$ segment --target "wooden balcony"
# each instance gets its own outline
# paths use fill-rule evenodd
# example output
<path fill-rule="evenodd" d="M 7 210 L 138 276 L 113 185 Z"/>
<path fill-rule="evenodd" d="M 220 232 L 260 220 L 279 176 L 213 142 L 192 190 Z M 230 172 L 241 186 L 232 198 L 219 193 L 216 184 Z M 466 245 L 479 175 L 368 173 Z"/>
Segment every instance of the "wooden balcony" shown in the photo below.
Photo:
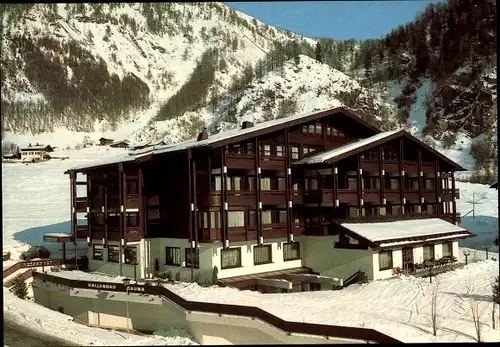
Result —
<path fill-rule="evenodd" d="M 78 212 L 86 212 L 87 210 L 87 198 L 85 197 L 78 197 L 80 198 L 76 198 L 76 202 L 75 211 Z"/>
<path fill-rule="evenodd" d="M 452 191 L 454 191 L 450 188 L 443 188 L 441 192 L 442 200 L 443 201 L 448 202 L 453 200 Z M 455 189 L 455 199 L 460 199 L 459 189 Z"/>
<path fill-rule="evenodd" d="M 294 236 L 299 236 L 304 234 L 305 232 L 305 228 L 303 223 L 293 223 L 292 228 L 292 234 L 296 235 Z"/>
<path fill-rule="evenodd" d="M 294 205 L 300 205 L 304 203 L 303 195 L 302 191 L 292 191 L 291 197 L 293 206 Z"/>
<path fill-rule="evenodd" d="M 364 188 L 362 197 L 364 203 L 380 203 L 381 200 L 380 195 L 380 189 L 365 189 Z"/>
<path fill-rule="evenodd" d="M 88 227 L 87 225 L 79 225 L 81 226 L 76 226 L 76 238 L 79 239 L 85 239 L 89 236 Z"/>
<path fill-rule="evenodd" d="M 92 225 L 91 228 L 92 239 L 102 241 L 103 238 L 105 238 L 105 229 L 104 225 Z"/>
<path fill-rule="evenodd" d="M 121 235 L 119 227 L 108 227 L 108 241 L 121 241 Z"/>
<path fill-rule="evenodd" d="M 200 193 L 197 194 L 197 201 L 198 205 L 203 206 L 220 206 L 221 204 L 221 191 L 210 194 Z"/>
<path fill-rule="evenodd" d="M 395 160 L 385 160 L 383 163 L 383 169 L 385 170 L 386 176 L 388 172 L 395 172 L 399 173 L 400 171 L 399 165 L 399 161 Z"/>
<path fill-rule="evenodd" d="M 147 212 L 147 219 L 150 220 L 156 220 L 160 219 L 160 212 L 159 208 L 152 208 L 148 207 Z"/>
<path fill-rule="evenodd" d="M 136 242 L 141 240 L 141 237 L 139 227 L 127 227 L 126 230 L 125 234 L 125 238 L 126 242 Z"/>
<path fill-rule="evenodd" d="M 338 189 L 338 195 L 339 203 L 353 203 L 357 204 L 358 200 L 358 194 L 357 190 L 343 189 Z"/>
<path fill-rule="evenodd" d="M 435 163 L 423 162 L 422 165 L 422 171 L 425 173 L 434 173 L 436 168 Z"/>
<path fill-rule="evenodd" d="M 90 203 L 92 212 L 101 212 L 102 210 L 102 206 L 104 206 L 104 204 L 103 197 L 99 196 L 92 196 L 91 199 Z"/>
<path fill-rule="evenodd" d="M 321 204 L 323 201 L 323 196 L 322 191 L 318 190 L 307 190 L 309 191 L 304 191 L 303 196 L 303 203 L 306 204 Z"/>
<path fill-rule="evenodd" d="M 250 170 L 255 169 L 255 159 L 254 155 L 228 153 L 226 159 L 226 166 L 229 168 Z"/>
<path fill-rule="evenodd" d="M 424 189 L 423 195 L 423 199 L 424 197 L 426 203 L 429 202 L 437 202 L 436 197 L 436 193 L 434 189 Z"/>
<path fill-rule="evenodd" d="M 404 160 L 404 169 L 405 173 L 408 172 L 417 173 L 418 171 L 418 161 Z"/>
<path fill-rule="evenodd" d="M 115 212 L 121 211 L 119 210 L 121 209 L 120 204 L 119 195 L 108 195 L 108 199 L 107 204 L 108 211 Z"/>
<path fill-rule="evenodd" d="M 376 160 L 370 159 L 361 159 L 361 168 L 363 171 L 370 172 L 379 172 L 379 161 L 375 159 Z"/>
<path fill-rule="evenodd" d="M 419 203 L 419 195 L 418 190 L 410 189 L 405 189 L 404 192 L 404 198 L 405 198 L 407 203 Z"/>
<path fill-rule="evenodd" d="M 151 196 L 147 198 L 147 206 L 159 206 L 160 202 L 159 201 L 159 195 L 154 195 L 156 196 Z"/>
<path fill-rule="evenodd" d="M 393 190 L 386 189 L 384 192 L 385 196 L 386 202 L 398 202 L 398 204 L 401 200 L 400 190 L 393 189 Z"/>
<path fill-rule="evenodd" d="M 262 170 L 285 170 L 285 157 L 267 156 L 263 156 L 260 161 L 260 165 Z"/>
<path fill-rule="evenodd" d="M 261 200 L 263 205 L 286 205 L 286 193 L 287 192 L 283 191 L 269 190 L 271 191 L 261 191 Z"/>
<path fill-rule="evenodd" d="M 228 203 L 230 206 L 233 205 L 244 205 L 255 206 L 256 204 L 256 195 L 254 191 L 228 191 L 227 196 Z"/>
<path fill-rule="evenodd" d="M 198 233 L 198 238 L 199 242 L 213 242 L 219 240 L 221 240 L 221 232 L 220 228 L 213 228 L 209 229 L 200 229 Z"/>
<path fill-rule="evenodd" d="M 137 194 L 128 194 L 126 195 L 125 204 L 126 202 L 125 208 L 128 209 L 139 209 L 140 207 L 140 202 L 139 195 Z"/>

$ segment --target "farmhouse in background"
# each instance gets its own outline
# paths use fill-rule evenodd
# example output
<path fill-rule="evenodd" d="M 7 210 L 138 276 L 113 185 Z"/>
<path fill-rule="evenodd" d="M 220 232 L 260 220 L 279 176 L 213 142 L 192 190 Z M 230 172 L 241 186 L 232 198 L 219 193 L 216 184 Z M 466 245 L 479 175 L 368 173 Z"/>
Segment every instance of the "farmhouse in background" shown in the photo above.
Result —
<path fill-rule="evenodd" d="M 104 146 L 109 145 L 113 143 L 113 140 L 111 139 L 109 139 L 102 137 L 99 140 L 99 144 L 100 146 Z"/>
<path fill-rule="evenodd" d="M 17 153 L 7 153 L 3 155 L 3 159 L 8 159 L 12 160 L 15 159 L 21 159 L 21 153 L 19 152 Z"/>
<path fill-rule="evenodd" d="M 129 141 L 125 140 L 121 140 L 119 141 L 115 141 L 108 145 L 111 147 L 116 148 L 128 148 L 129 146 Z"/>
<path fill-rule="evenodd" d="M 29 143 L 28 147 L 20 148 L 21 158 L 23 162 L 35 162 L 42 161 L 51 159 L 49 153 L 54 151 L 53 147 L 49 145 L 43 145 L 37 144 L 33 146 Z"/>
<path fill-rule="evenodd" d="M 72 194 L 72 235 L 77 239 L 88 241 L 90 270 L 131 277 L 150 278 L 167 271 L 174 277 L 211 282 L 216 267 L 218 284 L 266 292 L 329 289 L 361 279 L 374 280 L 395 276 L 403 271 L 417 274 L 428 266 L 451 268 L 458 257 L 458 239 L 474 236 L 459 225 L 460 215 L 455 208 L 459 193 L 455 186 L 455 172 L 466 170 L 459 165 L 403 130 L 382 132 L 344 108 L 334 108 L 255 124 L 246 123 L 240 128 L 209 135 L 205 129 L 194 139 L 175 144 L 151 148 L 68 170 Z M 86 197 L 77 197 L 77 185 L 88 185 Z M 87 212 L 87 224 L 77 223 Z M 86 175 L 85 181 L 79 181 L 80 174 Z"/>
<path fill-rule="evenodd" d="M 131 150 L 138 150 L 151 147 L 161 146 L 165 146 L 166 144 L 162 139 L 161 141 L 155 142 L 140 143 L 130 147 Z"/>

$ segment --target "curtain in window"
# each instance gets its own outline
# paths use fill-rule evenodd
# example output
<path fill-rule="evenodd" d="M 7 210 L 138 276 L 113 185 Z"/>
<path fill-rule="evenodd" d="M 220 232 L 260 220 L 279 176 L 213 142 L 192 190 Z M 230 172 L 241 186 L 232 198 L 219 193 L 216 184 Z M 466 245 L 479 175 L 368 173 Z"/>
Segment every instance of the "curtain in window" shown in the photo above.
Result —
<path fill-rule="evenodd" d="M 286 182 L 285 178 L 280 178 L 282 177 L 278 178 L 278 190 L 281 191 L 285 191 L 286 189 Z"/>
<path fill-rule="evenodd" d="M 232 182 L 231 177 L 227 176 L 226 179 L 226 189 L 230 191 L 231 190 L 233 190 L 232 186 Z"/>
<path fill-rule="evenodd" d="M 241 184 L 242 178 L 237 176 L 235 177 L 233 177 L 234 182 L 234 186 L 232 188 L 233 190 L 240 191 L 241 189 Z"/>
<path fill-rule="evenodd" d="M 257 225 L 257 221 L 256 210 L 249 210 L 249 226 L 255 226 Z"/>
<path fill-rule="evenodd" d="M 434 258 L 434 246 L 432 245 L 428 245 L 423 247 L 423 253 L 424 261 L 427 260 L 433 260 Z"/>
<path fill-rule="evenodd" d="M 443 251 L 443 256 L 451 256 L 453 255 L 452 248 L 452 243 L 450 242 L 442 245 Z"/>
<path fill-rule="evenodd" d="M 228 214 L 228 227 L 242 227 L 245 225 L 244 220 L 245 214 L 244 216 L 244 211 L 229 211 Z"/>
<path fill-rule="evenodd" d="M 232 249 L 222 250 L 221 253 L 221 267 L 222 269 L 241 266 L 241 249 L 239 248 L 230 248 Z"/>
<path fill-rule="evenodd" d="M 210 211 L 210 228 L 218 228 L 220 225 L 220 212 L 218 211 Z"/>
<path fill-rule="evenodd" d="M 261 177 L 261 190 L 271 190 L 271 178 L 267 177 Z"/>
<path fill-rule="evenodd" d="M 254 247 L 254 265 L 270 263 L 272 261 L 271 259 L 271 255 L 272 251 L 270 245 L 261 245 L 263 246 L 258 246 Z"/>
<path fill-rule="evenodd" d="M 393 190 L 398 190 L 399 188 L 399 179 L 390 179 L 390 189 Z"/>
<path fill-rule="evenodd" d="M 270 210 L 263 210 L 262 213 L 262 223 L 263 225 L 268 224 L 272 224 L 272 211 Z"/>
<path fill-rule="evenodd" d="M 300 257 L 300 244 L 297 242 L 291 242 L 293 243 L 284 244 L 283 246 L 283 250 L 284 260 L 292 260 L 299 259 Z"/>
<path fill-rule="evenodd" d="M 287 211 L 285 210 L 279 210 L 278 213 L 278 223 L 285 224 L 287 223 Z"/>
<path fill-rule="evenodd" d="M 216 176 L 218 175 L 212 177 L 214 177 L 214 190 L 216 191 L 220 191 L 221 189 L 221 176 Z"/>
<path fill-rule="evenodd" d="M 180 266 L 181 264 L 181 253 L 180 248 L 176 247 L 166 247 L 166 265 L 173 265 Z"/>
<path fill-rule="evenodd" d="M 350 190 L 357 190 L 357 178 L 353 177 L 349 177 L 347 178 L 348 188 Z"/>
<path fill-rule="evenodd" d="M 191 267 L 191 265 L 195 268 L 199 268 L 199 249 L 197 248 L 193 249 L 189 248 L 185 248 L 185 263 L 186 267 Z"/>
<path fill-rule="evenodd" d="M 392 267 L 392 251 L 385 251 L 383 252 L 379 252 L 379 270 L 384 270 L 391 269 Z"/>

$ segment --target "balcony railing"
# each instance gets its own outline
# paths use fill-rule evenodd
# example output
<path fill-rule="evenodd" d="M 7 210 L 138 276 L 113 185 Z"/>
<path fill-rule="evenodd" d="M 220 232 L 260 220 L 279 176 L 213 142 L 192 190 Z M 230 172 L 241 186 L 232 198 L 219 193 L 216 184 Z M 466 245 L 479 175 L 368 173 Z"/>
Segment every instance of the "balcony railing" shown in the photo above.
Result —
<path fill-rule="evenodd" d="M 125 208 L 128 209 L 136 209 L 140 208 L 140 202 L 139 195 L 137 194 L 127 194 L 126 197 L 125 201 L 126 203 Z"/>
<path fill-rule="evenodd" d="M 89 232 L 88 227 L 87 225 L 78 225 L 80 226 L 76 226 L 76 238 L 79 239 L 85 239 L 89 236 Z"/>
<path fill-rule="evenodd" d="M 85 197 L 78 197 L 77 199 L 76 197 L 76 202 L 75 211 L 78 212 L 86 212 L 87 210 L 87 198 Z"/>

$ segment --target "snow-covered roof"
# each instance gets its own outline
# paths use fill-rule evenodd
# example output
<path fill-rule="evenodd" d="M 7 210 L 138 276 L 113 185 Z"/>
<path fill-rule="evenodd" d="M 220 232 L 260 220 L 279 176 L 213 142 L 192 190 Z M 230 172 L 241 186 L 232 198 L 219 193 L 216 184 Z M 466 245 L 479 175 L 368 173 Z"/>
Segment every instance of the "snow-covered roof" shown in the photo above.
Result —
<path fill-rule="evenodd" d="M 439 237 L 439 235 L 456 232 L 458 237 L 458 233 L 467 234 L 462 236 L 470 236 L 471 234 L 465 229 L 439 218 L 427 218 L 423 219 L 413 219 L 397 221 L 376 223 L 341 223 L 341 226 L 362 237 L 372 242 L 377 243 L 388 240 L 402 240 L 410 238 L 426 236 Z"/>
<path fill-rule="evenodd" d="M 148 154 L 158 154 L 176 151 L 191 148 L 207 146 L 221 141 L 230 139 L 247 134 L 249 134 L 261 130 L 285 125 L 303 118 L 307 118 L 318 114 L 330 111 L 335 112 L 342 112 L 346 113 L 350 111 L 346 110 L 348 109 L 336 107 L 328 109 L 299 114 L 287 117 L 266 121 L 258 123 L 251 127 L 243 129 L 237 128 L 217 133 L 218 134 L 209 135 L 208 139 L 197 141 L 196 139 L 184 141 L 176 144 L 172 144 L 164 146 L 159 146 L 154 148 L 150 148 L 146 151 L 138 153 L 139 155 Z M 359 122 L 363 122 L 363 120 L 359 118 Z"/>
<path fill-rule="evenodd" d="M 44 236 L 53 237 L 70 237 L 73 235 L 70 233 L 47 233 L 45 234 L 44 235 Z"/>
<path fill-rule="evenodd" d="M 129 162 L 135 161 L 135 157 L 131 155 L 127 152 L 120 155 L 117 155 L 113 156 L 103 159 L 90 160 L 88 163 L 69 168 L 68 171 L 75 171 L 84 169 L 88 169 L 96 167 L 101 166 L 120 163 Z"/>
<path fill-rule="evenodd" d="M 20 151 L 26 151 L 39 150 L 43 150 L 51 146 L 49 145 L 33 145 L 31 146 L 20 148 Z"/>
<path fill-rule="evenodd" d="M 398 133 L 403 133 L 403 130 L 397 129 L 399 130 L 395 130 L 383 132 L 364 139 L 359 140 L 334 149 L 323 152 L 317 154 L 303 159 L 298 161 L 294 162 L 295 165 L 306 164 L 314 164 L 321 163 L 336 157 L 352 151 L 356 150 L 373 143 L 387 138 Z"/>

